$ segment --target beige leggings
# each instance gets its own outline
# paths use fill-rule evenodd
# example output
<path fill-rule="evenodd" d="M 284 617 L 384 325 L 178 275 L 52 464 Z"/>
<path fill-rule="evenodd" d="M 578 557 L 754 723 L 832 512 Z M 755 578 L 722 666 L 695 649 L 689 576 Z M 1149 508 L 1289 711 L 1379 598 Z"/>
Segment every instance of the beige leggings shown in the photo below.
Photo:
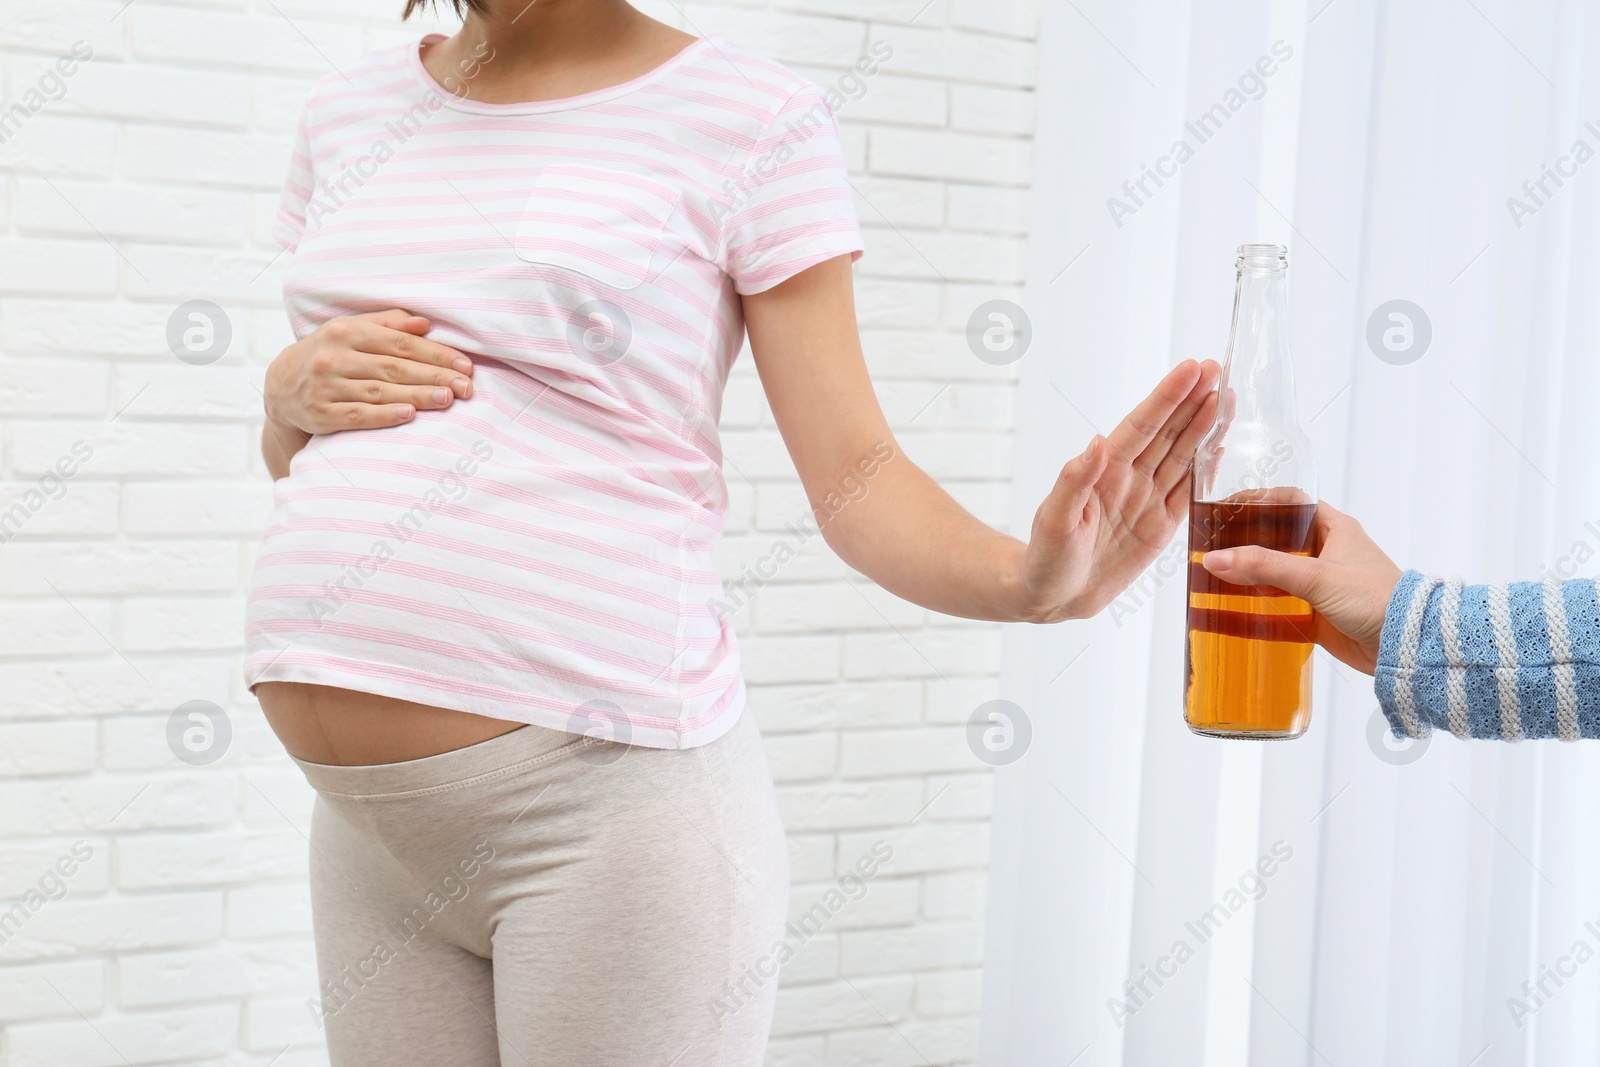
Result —
<path fill-rule="evenodd" d="M 325 1029 L 333 1067 L 525 1067 L 759 1067 L 777 992 L 773 949 L 784 940 L 789 866 L 772 783 L 754 719 L 747 711 L 729 733 L 711 744 L 684 750 L 649 750 L 528 725 L 464 749 L 405 763 L 344 767 L 297 762 L 318 792 L 312 823 L 311 889 L 321 997 L 307 1005 Z"/>

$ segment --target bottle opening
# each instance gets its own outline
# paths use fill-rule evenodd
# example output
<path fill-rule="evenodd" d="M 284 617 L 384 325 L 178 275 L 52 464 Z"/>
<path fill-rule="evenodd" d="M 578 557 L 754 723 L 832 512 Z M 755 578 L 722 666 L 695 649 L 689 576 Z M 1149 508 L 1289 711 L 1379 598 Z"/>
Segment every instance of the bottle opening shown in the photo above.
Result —
<path fill-rule="evenodd" d="M 1247 243 L 1238 246 L 1236 266 L 1240 270 L 1263 271 L 1287 270 L 1287 246 L 1269 243 Z"/>

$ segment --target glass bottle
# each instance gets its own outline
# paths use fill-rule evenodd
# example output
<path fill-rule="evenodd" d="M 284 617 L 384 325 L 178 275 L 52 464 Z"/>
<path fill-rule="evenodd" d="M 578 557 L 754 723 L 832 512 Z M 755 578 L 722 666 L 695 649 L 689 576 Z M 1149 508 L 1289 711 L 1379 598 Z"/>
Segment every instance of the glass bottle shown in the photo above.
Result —
<path fill-rule="evenodd" d="M 1209 736 L 1253 739 L 1298 738 L 1308 726 L 1311 712 L 1313 618 L 1308 602 L 1269 586 L 1238 586 L 1211 575 L 1198 562 L 1205 551 L 1251 544 L 1304 555 L 1315 554 L 1316 469 L 1310 443 L 1297 421 L 1288 340 L 1285 246 L 1247 243 L 1239 247 L 1232 328 L 1220 383 L 1217 421 L 1197 449 L 1191 483 L 1184 715 L 1191 730 Z"/>

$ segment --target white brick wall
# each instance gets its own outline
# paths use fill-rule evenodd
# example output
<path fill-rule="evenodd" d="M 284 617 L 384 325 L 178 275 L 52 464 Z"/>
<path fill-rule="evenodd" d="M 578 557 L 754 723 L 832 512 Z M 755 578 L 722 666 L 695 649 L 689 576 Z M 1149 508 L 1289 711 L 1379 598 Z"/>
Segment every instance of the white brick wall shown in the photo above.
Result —
<path fill-rule="evenodd" d="M 0 0 L 4 101 L 31 111 L 0 148 L 0 515 L 20 505 L 20 531 L 0 552 L 0 1067 L 138 1064 L 312 1065 L 326 1062 L 303 1002 L 316 991 L 305 883 L 308 792 L 238 682 L 242 592 L 271 492 L 256 448 L 261 370 L 287 340 L 268 229 L 298 108 L 309 79 L 359 54 L 425 30 L 396 21 L 403 0 L 62 0 L 48 4 Z M 816 538 L 735 616 L 790 836 L 797 918 L 880 840 L 894 850 L 864 894 L 836 912 L 784 970 L 769 1062 L 786 1065 L 963 1064 L 975 1061 L 990 776 L 967 750 L 962 726 L 976 705 L 995 696 L 999 628 L 934 614 L 887 595 L 841 564 Z M 1031 154 L 1035 0 L 785 0 L 671 5 L 662 0 L 646 10 L 687 30 L 736 38 L 831 86 L 873 40 L 894 52 L 840 116 L 869 252 L 856 270 L 861 331 L 880 397 L 907 452 L 987 522 L 1005 522 L 1014 374 L 975 359 L 964 340 L 966 317 L 984 299 L 1020 295 Z M 728 577 L 768 551 L 807 506 L 746 355 L 729 384 L 724 416 L 733 508 L 719 562 Z M 233 348 L 212 366 L 180 364 L 165 348 L 165 321 L 177 303 L 201 297 L 222 304 L 233 322 Z M 194 698 L 226 707 L 235 728 L 231 751 L 210 767 L 182 764 L 166 748 L 167 715 Z M 79 40 L 95 51 L 55 88 L 48 71 Z M 81 441 L 93 451 L 59 481 L 48 472 Z M 43 903 L 7 928 L 6 911 L 33 891 Z"/>

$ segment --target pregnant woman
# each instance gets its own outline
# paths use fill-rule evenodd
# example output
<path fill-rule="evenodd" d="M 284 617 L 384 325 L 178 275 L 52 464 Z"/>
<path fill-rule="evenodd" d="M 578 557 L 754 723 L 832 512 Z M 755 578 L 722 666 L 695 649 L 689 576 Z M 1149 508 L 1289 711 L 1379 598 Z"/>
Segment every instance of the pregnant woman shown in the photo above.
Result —
<path fill-rule="evenodd" d="M 767 399 L 829 546 L 853 568 L 905 599 L 951 616 L 1044 623 L 1096 613 L 1157 557 L 1185 514 L 1189 455 L 1214 416 L 1216 364 L 1180 363 L 1115 431 L 1063 466 L 1024 543 L 976 520 L 903 454 L 877 405 L 856 334 L 851 266 L 863 249 L 834 119 L 821 89 L 726 40 L 685 36 L 616 0 L 466 0 L 463 29 L 376 52 L 318 81 L 307 100 L 274 235 L 291 252 L 283 292 L 296 339 L 268 368 L 263 446 L 277 501 L 256 560 L 248 605 L 246 680 L 277 735 L 315 788 L 310 879 L 321 994 L 312 1004 L 336 1065 L 759 1065 L 785 946 L 788 861 L 773 787 L 747 703 L 729 603 L 756 591 L 724 589 L 711 556 L 729 505 L 718 427 L 723 385 L 747 334 Z"/>

